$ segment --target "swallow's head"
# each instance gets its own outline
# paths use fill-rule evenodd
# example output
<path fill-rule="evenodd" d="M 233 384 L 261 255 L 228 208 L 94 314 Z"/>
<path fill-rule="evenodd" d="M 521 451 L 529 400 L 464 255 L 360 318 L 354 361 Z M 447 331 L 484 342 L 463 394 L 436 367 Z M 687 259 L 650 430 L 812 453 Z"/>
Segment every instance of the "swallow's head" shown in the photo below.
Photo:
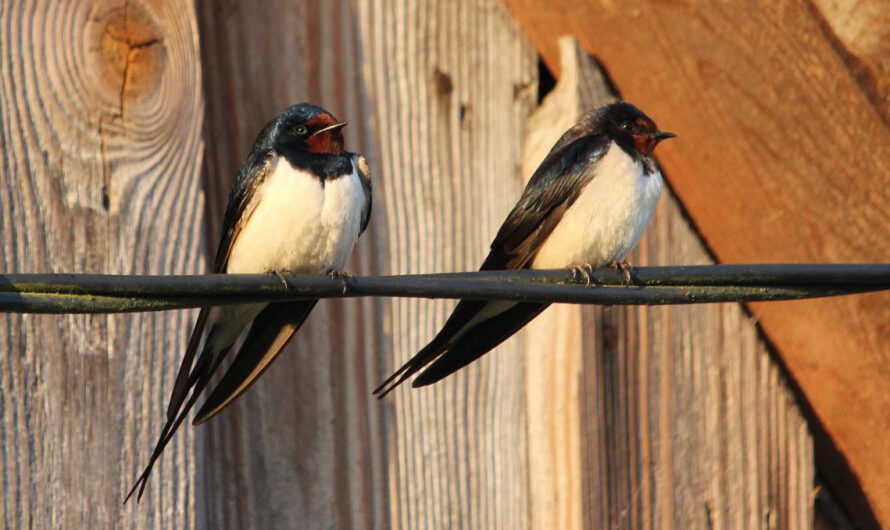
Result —
<path fill-rule="evenodd" d="M 609 137 L 620 143 L 631 146 L 644 156 L 651 156 L 657 144 L 664 139 L 675 137 L 674 133 L 659 130 L 654 121 L 632 104 L 624 102 L 617 102 L 598 109 L 595 117 L 604 128 Z"/>
<path fill-rule="evenodd" d="M 305 103 L 301 103 L 288 108 L 274 121 L 269 132 L 271 147 L 295 148 L 312 154 L 341 154 L 344 150 L 344 138 L 341 130 L 347 123 L 341 122 L 323 108 Z"/>

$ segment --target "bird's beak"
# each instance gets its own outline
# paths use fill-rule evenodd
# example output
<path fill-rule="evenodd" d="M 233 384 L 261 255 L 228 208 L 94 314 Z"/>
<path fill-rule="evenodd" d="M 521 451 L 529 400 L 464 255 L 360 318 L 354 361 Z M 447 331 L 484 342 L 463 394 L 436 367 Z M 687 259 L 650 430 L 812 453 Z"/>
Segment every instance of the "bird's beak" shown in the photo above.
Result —
<path fill-rule="evenodd" d="M 659 132 L 651 133 L 651 137 L 655 139 L 656 143 L 661 141 L 665 139 L 672 138 L 678 136 L 674 133 L 665 131 L 657 131 Z"/>
<path fill-rule="evenodd" d="M 314 136 L 324 132 L 335 131 L 333 130 L 338 130 L 346 126 L 349 122 L 340 122 L 328 126 L 316 131 L 310 136 Z"/>

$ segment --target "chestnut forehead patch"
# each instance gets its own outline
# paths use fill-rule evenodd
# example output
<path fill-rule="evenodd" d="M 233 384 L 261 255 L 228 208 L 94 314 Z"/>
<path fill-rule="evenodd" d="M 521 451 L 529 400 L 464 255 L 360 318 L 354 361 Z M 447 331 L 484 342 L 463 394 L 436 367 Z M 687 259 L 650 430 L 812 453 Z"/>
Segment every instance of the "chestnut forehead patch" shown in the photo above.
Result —
<path fill-rule="evenodd" d="M 651 119 L 641 117 L 636 119 L 636 123 L 647 130 L 653 132 L 657 130 L 657 128 L 654 123 Z"/>
<path fill-rule="evenodd" d="M 336 119 L 331 115 L 327 113 L 320 113 L 315 116 L 306 122 L 306 126 L 313 129 L 318 128 L 322 128 L 338 123 Z"/>

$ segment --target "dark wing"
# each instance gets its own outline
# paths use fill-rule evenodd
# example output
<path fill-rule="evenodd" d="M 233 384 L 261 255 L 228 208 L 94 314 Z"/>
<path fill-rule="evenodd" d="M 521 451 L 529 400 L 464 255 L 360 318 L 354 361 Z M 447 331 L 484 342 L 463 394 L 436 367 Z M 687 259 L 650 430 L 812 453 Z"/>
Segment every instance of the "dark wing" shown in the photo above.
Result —
<path fill-rule="evenodd" d="M 525 269 L 531 262 L 541 245 L 561 219 L 566 210 L 572 205 L 586 185 L 594 176 L 593 166 L 606 154 L 610 144 L 609 138 L 603 134 L 583 137 L 548 155 L 533 175 L 518 202 L 500 228 L 491 246 L 491 251 L 480 270 Z"/>
<path fill-rule="evenodd" d="M 474 361 L 503 342 L 518 331 L 550 305 L 548 304 L 519 303 L 483 321 L 484 325 L 476 325 L 472 327 L 454 343 L 411 383 L 414 388 L 435 383 Z"/>
<path fill-rule="evenodd" d="M 369 222 L 372 209 L 372 185 L 370 169 L 364 156 L 357 154 L 353 155 L 353 161 L 357 170 L 363 189 L 366 201 L 365 205 L 362 211 L 361 225 L 359 234 L 361 235 L 367 227 Z"/>
<path fill-rule="evenodd" d="M 500 228 L 491 246 L 491 251 L 479 270 L 523 269 L 529 266 L 541 245 L 577 198 L 584 187 L 594 176 L 593 166 L 608 150 L 611 141 L 607 136 L 598 134 L 579 137 L 552 150 L 534 173 L 518 202 Z M 547 304 L 509 304 L 493 301 L 461 300 L 442 329 L 431 342 L 389 377 L 374 393 L 381 398 L 432 361 L 441 355 L 440 359 L 419 377 L 415 384 L 420 385 L 436 381 L 471 362 L 502 342 L 542 311 Z M 504 309 L 493 313 L 483 320 L 472 321 L 484 309 L 491 311 L 496 307 L 491 304 L 501 304 Z"/>
<path fill-rule="evenodd" d="M 235 240 L 252 212 L 254 205 L 252 201 L 255 192 L 264 181 L 269 172 L 277 162 L 278 156 L 276 152 L 271 150 L 252 153 L 240 169 L 229 197 L 227 208 L 223 223 L 223 233 L 217 253 L 214 266 L 214 273 L 225 273 L 229 256 Z"/>
<path fill-rule="evenodd" d="M 200 424 L 214 416 L 241 395 L 268 367 L 300 327 L 316 304 L 318 300 L 275 303 L 269 305 L 256 317 L 246 338 L 230 367 L 204 403 L 193 421 L 194 425 Z"/>
<path fill-rule="evenodd" d="M 230 195 L 223 223 L 223 232 L 214 265 L 214 273 L 224 273 L 232 247 L 237 236 L 249 217 L 253 197 L 255 192 L 277 160 L 277 156 L 274 151 L 252 153 L 241 167 Z M 208 319 L 210 308 L 202 308 L 200 312 L 177 376 L 168 406 L 167 417 L 168 425 L 172 422 L 182 405 L 189 390 L 194 383 L 194 378 L 190 377 L 195 356 Z"/>
<path fill-rule="evenodd" d="M 168 405 L 166 422 L 162 430 L 148 464 L 126 497 L 124 503 L 138 490 L 137 500 L 142 496 L 151 469 L 176 430 L 193 406 L 227 352 L 221 352 L 214 358 L 209 350 L 204 351 L 195 365 L 195 357 L 209 319 L 210 308 L 201 308 L 176 377 Z M 230 195 L 223 226 L 223 233 L 214 266 L 214 272 L 219 273 L 225 272 L 231 248 L 241 229 L 250 215 L 254 193 L 276 161 L 277 155 L 272 151 L 253 152 L 241 167 Z M 191 389 L 192 394 L 186 403 L 186 397 Z"/>

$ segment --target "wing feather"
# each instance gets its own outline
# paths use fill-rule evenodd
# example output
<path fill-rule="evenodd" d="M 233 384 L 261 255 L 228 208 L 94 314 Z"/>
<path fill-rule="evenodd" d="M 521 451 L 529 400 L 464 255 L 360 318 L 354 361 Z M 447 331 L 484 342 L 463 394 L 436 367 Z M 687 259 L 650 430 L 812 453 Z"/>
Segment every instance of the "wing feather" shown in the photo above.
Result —
<path fill-rule="evenodd" d="M 273 149 L 248 158 L 240 170 L 230 196 L 223 224 L 224 230 L 216 256 L 214 264 L 214 273 L 225 273 L 229 257 L 235 241 L 238 235 L 247 222 L 256 204 L 254 200 L 255 194 L 277 162 L 278 156 Z"/>
<path fill-rule="evenodd" d="M 301 301 L 269 304 L 256 318 L 230 367 L 204 403 L 193 421 L 194 426 L 204 422 L 223 410 L 244 392 L 268 367 L 298 330 L 316 304 L 317 300 Z"/>

